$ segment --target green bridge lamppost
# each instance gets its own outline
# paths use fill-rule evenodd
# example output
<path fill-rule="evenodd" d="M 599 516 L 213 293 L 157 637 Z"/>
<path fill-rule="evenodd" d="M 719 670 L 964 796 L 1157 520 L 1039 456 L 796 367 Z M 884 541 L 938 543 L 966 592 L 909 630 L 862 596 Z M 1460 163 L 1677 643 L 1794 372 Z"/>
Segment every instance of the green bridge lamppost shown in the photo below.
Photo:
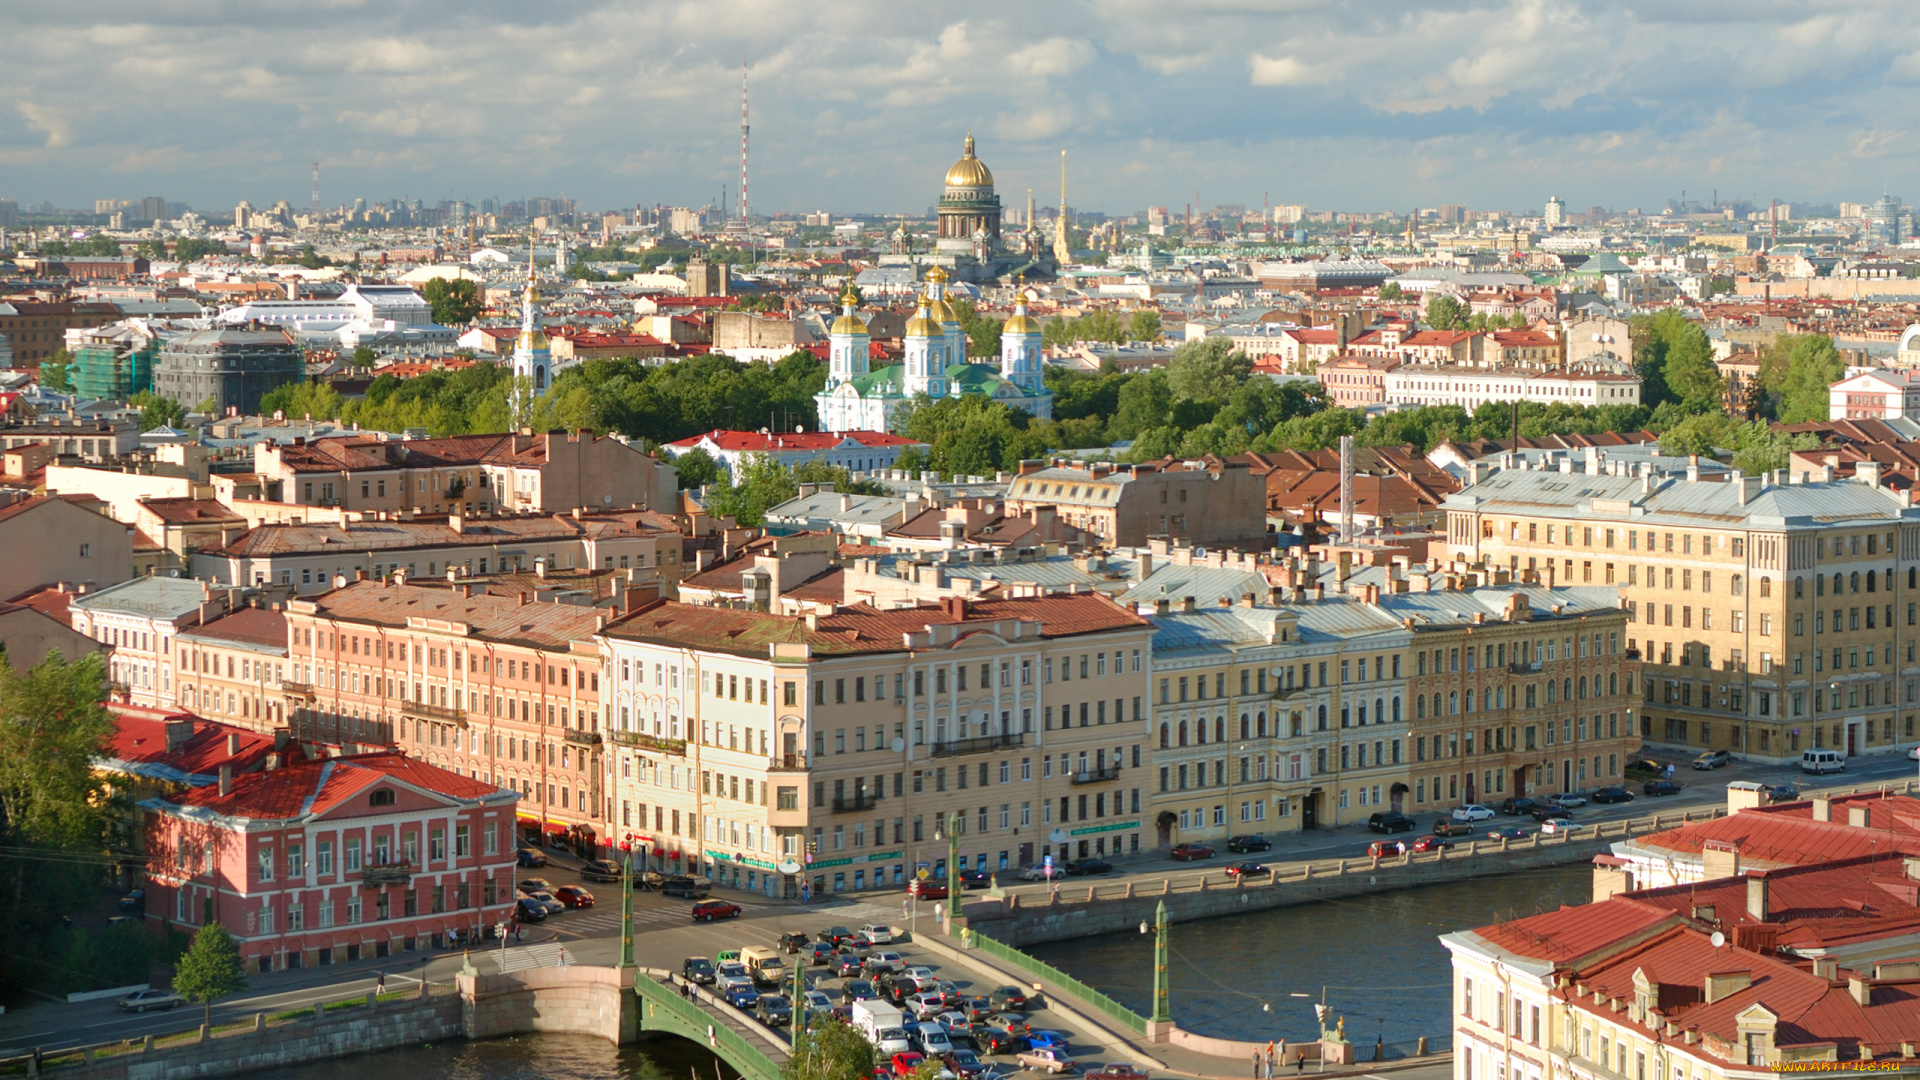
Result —
<path fill-rule="evenodd" d="M 961 888 L 958 877 L 957 862 L 957 830 L 962 820 L 958 813 L 950 813 L 947 823 L 948 857 L 946 864 L 946 877 L 948 889 L 947 902 L 948 909 L 947 930 L 950 937 L 956 936 L 954 916 L 958 913 Z"/>
<path fill-rule="evenodd" d="M 633 940 L 633 898 L 631 857 L 633 834 L 628 834 L 620 845 L 623 854 L 621 913 L 621 967 L 632 968 L 635 964 Z"/>
<path fill-rule="evenodd" d="M 806 985 L 804 964 L 796 953 L 791 984 L 790 1059 L 804 1067 L 807 1044 L 808 1026 L 811 1019 L 805 1004 L 804 992 Z"/>
<path fill-rule="evenodd" d="M 1153 1010 L 1151 1021 L 1155 1023 L 1171 1023 L 1168 976 L 1168 922 L 1165 904 L 1162 900 L 1157 906 L 1155 924 Z M 1143 935 L 1148 931 L 1144 921 L 1139 929 Z"/>

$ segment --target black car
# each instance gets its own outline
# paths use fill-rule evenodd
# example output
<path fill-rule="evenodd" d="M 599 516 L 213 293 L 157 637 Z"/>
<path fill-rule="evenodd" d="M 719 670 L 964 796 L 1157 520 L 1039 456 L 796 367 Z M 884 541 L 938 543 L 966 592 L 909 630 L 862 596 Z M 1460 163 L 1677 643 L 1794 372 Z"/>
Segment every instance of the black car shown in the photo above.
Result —
<path fill-rule="evenodd" d="M 961 870 L 956 876 L 962 890 L 983 889 L 987 888 L 993 883 L 990 874 L 982 870 Z"/>
<path fill-rule="evenodd" d="M 548 866 L 548 859 L 544 854 L 533 848 L 522 847 L 517 850 L 516 855 L 517 866 L 523 868 L 536 868 Z"/>
<path fill-rule="evenodd" d="M 583 880 L 601 882 L 619 882 L 622 877 L 622 870 L 619 864 L 606 858 L 589 862 L 582 866 L 580 873 Z"/>
<path fill-rule="evenodd" d="M 1618 785 L 1599 788 L 1590 795 L 1590 801 L 1597 804 L 1609 804 L 1630 802 L 1634 797 L 1632 793 L 1624 787 Z"/>
<path fill-rule="evenodd" d="M 864 971 L 864 958 L 856 953 L 848 951 L 836 953 L 829 966 L 834 974 L 844 977 L 858 975 Z"/>
<path fill-rule="evenodd" d="M 854 1001 L 872 999 L 880 996 L 873 983 L 863 979 L 849 979 L 840 987 L 840 996 L 843 1004 L 850 1004 Z"/>
<path fill-rule="evenodd" d="M 803 951 L 812 965 L 823 965 L 832 963 L 836 955 L 836 950 L 829 942 L 819 941 L 813 943 Z"/>
<path fill-rule="evenodd" d="M 984 1026 L 976 1026 L 973 1033 L 973 1038 L 982 1051 L 988 1054 L 1017 1054 L 1027 1049 L 1028 1043 L 1024 1037 L 1002 1030 Z"/>
<path fill-rule="evenodd" d="M 1570 820 L 1572 815 L 1569 811 L 1562 807 L 1549 805 L 1540 805 L 1531 811 L 1532 818 L 1538 822 L 1544 822 L 1548 820 Z"/>
<path fill-rule="evenodd" d="M 1665 767 L 1660 763 L 1652 759 L 1636 759 L 1627 761 L 1623 767 L 1624 775 L 1630 779 L 1638 779 L 1659 778 L 1664 775 Z"/>
<path fill-rule="evenodd" d="M 1769 787 L 1764 790 L 1770 801 L 1777 802 L 1798 801 L 1801 797 L 1796 785 L 1781 784 Z"/>
<path fill-rule="evenodd" d="M 755 1014 L 762 1024 L 770 1027 L 788 1024 L 792 1021 L 792 1007 L 786 998 L 773 994 L 763 994 L 758 1000 L 755 1010 Z"/>
<path fill-rule="evenodd" d="M 1066 873 L 1070 876 L 1081 876 L 1100 875 L 1112 872 L 1114 868 L 1110 863 L 1098 858 L 1088 858 L 1069 862 L 1066 867 Z"/>
<path fill-rule="evenodd" d="M 1510 816 L 1522 816 L 1529 815 L 1542 804 L 1534 799 L 1523 797 L 1508 797 L 1497 807 L 1500 813 Z"/>
<path fill-rule="evenodd" d="M 1227 851 L 1234 853 L 1243 853 L 1265 852 L 1272 848 L 1271 842 L 1257 835 L 1231 837 L 1226 844 Z"/>
<path fill-rule="evenodd" d="M 1230 876 L 1244 879 L 1256 877 L 1271 876 L 1273 870 L 1265 865 L 1254 861 L 1247 861 L 1237 864 L 1231 865 L 1225 868 L 1225 873 Z"/>
<path fill-rule="evenodd" d="M 518 920 L 524 922 L 540 922 L 545 920 L 548 916 L 546 905 L 537 900 L 522 896 L 516 904 L 515 915 Z"/>
<path fill-rule="evenodd" d="M 843 926 L 835 926 L 821 931 L 816 935 L 818 940 L 837 946 L 851 941 L 854 936 L 853 931 Z"/>
<path fill-rule="evenodd" d="M 1396 812 L 1379 812 L 1371 815 L 1368 821 L 1369 830 L 1380 833 L 1389 834 L 1396 832 L 1411 831 L 1417 827 L 1415 820 L 1409 816 Z"/>
<path fill-rule="evenodd" d="M 1005 1012 L 1021 1012 L 1027 1009 L 1029 1002 L 1028 992 L 1019 986 L 1008 985 L 997 988 L 988 995 L 996 1011 Z"/>
<path fill-rule="evenodd" d="M 1647 781 L 1643 786 L 1643 795 L 1654 797 L 1676 795 L 1683 789 L 1683 785 L 1672 781 L 1662 780 Z"/>
<path fill-rule="evenodd" d="M 715 981 L 715 970 L 711 961 L 705 957 L 693 957 L 683 960 L 682 976 L 688 981 L 702 985 L 712 985 Z"/>
<path fill-rule="evenodd" d="M 812 943 L 806 934 L 802 932 L 788 932 L 779 936 L 778 943 L 782 950 L 787 953 L 796 955 L 809 948 Z"/>

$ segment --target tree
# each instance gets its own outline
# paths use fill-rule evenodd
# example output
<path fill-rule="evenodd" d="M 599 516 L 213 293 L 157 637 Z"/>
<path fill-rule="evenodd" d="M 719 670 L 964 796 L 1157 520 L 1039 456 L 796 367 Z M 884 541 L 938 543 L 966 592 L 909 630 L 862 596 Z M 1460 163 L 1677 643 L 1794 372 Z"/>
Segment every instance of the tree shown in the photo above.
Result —
<path fill-rule="evenodd" d="M 896 457 L 892 468 L 906 472 L 908 475 L 917 477 L 920 472 L 928 468 L 929 462 L 926 453 L 917 446 L 905 446 Z"/>
<path fill-rule="evenodd" d="M 678 473 L 678 485 L 681 490 L 692 490 L 719 483 L 727 477 L 722 463 L 715 459 L 703 447 L 696 447 L 674 458 L 672 462 Z"/>
<path fill-rule="evenodd" d="M 446 326 L 456 326 L 470 323 L 481 313 L 482 305 L 475 282 L 465 279 L 452 281 L 437 277 L 430 280 L 423 286 L 422 294 L 431 307 L 431 317 L 435 323 Z"/>
<path fill-rule="evenodd" d="M 188 950 L 177 963 L 172 985 L 175 992 L 188 1001 L 203 1004 L 203 1023 L 210 1024 L 210 1007 L 213 1000 L 239 992 L 248 986 L 248 979 L 234 939 L 218 919 L 204 924 L 195 934 Z"/>
<path fill-rule="evenodd" d="M 972 357 L 997 357 L 1000 353 L 1000 342 L 1004 321 L 980 316 L 972 302 L 958 301 L 953 305 L 963 331 L 968 339 L 968 354 Z"/>
<path fill-rule="evenodd" d="M 1130 340 L 1144 342 L 1155 342 L 1160 339 L 1162 332 L 1162 322 L 1160 313 L 1156 310 L 1142 308 L 1133 312 L 1128 324 L 1127 335 Z"/>
<path fill-rule="evenodd" d="M 1378 299 L 1385 301 L 1396 301 L 1402 299 L 1404 295 L 1402 288 L 1397 281 L 1387 281 L 1379 288 Z"/>
<path fill-rule="evenodd" d="M 1679 400 L 1682 407 L 1691 413 L 1717 410 L 1721 406 L 1723 381 L 1713 360 L 1711 344 L 1702 328 L 1690 323 L 1671 339 L 1667 353 L 1664 373 L 1668 388 Z"/>
<path fill-rule="evenodd" d="M 1183 400 L 1206 403 L 1223 402 L 1247 377 L 1251 370 L 1251 361 L 1245 354 L 1234 349 L 1231 340 L 1223 336 L 1209 336 L 1183 343 L 1176 348 L 1166 368 L 1168 388 L 1176 401 Z"/>
<path fill-rule="evenodd" d="M 150 431 L 163 426 L 178 426 L 184 423 L 186 411 L 180 403 L 150 391 L 141 391 L 130 396 L 128 404 L 141 410 L 140 422 L 142 431 Z"/>
<path fill-rule="evenodd" d="M 377 353 L 370 346 L 360 345 L 355 347 L 350 356 L 349 362 L 351 366 L 362 368 L 372 368 L 378 359 Z"/>
<path fill-rule="evenodd" d="M 67 392 L 73 390 L 72 375 L 73 355 L 64 348 L 59 350 L 41 362 L 39 369 L 39 381 L 45 389 Z"/>
<path fill-rule="evenodd" d="M 828 1016 L 817 1014 L 806 1030 L 803 1039 L 794 1039 L 800 1049 L 783 1068 L 783 1080 L 868 1080 L 874 1070 L 874 1047 L 850 1024 L 836 1022 Z"/>
<path fill-rule="evenodd" d="M 1457 299 L 1450 295 L 1440 294 L 1429 298 L 1425 311 L 1425 321 L 1433 330 L 1452 330 L 1464 328 L 1467 321 L 1465 312 Z"/>
<path fill-rule="evenodd" d="M 1830 337 L 1822 335 L 1783 335 L 1762 352 L 1759 377 L 1762 389 L 1775 397 L 1774 413 L 1782 422 L 1791 423 L 1826 420 L 1830 414 L 1829 386 L 1845 377 L 1845 367 Z"/>
<path fill-rule="evenodd" d="M 764 523 L 766 510 L 797 496 L 798 488 L 790 472 L 770 455 L 754 453 L 742 456 L 734 484 L 721 486 L 709 494 L 708 511 L 717 515 L 731 515 L 741 526 L 756 527 Z"/>
<path fill-rule="evenodd" d="M 331 260 L 318 255 L 313 245 L 309 244 L 304 245 L 295 261 L 301 266 L 308 269 L 318 269 L 332 265 Z"/>

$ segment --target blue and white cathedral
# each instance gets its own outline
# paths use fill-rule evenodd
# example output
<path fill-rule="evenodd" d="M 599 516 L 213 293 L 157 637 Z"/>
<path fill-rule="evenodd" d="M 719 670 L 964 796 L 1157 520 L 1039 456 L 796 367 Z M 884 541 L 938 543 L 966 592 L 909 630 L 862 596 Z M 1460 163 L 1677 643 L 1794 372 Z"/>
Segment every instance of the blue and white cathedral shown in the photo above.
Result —
<path fill-rule="evenodd" d="M 511 356 L 511 372 L 515 379 L 515 387 L 512 392 L 514 405 L 522 407 L 530 403 L 532 398 L 545 394 L 551 382 L 552 360 L 549 340 L 540 327 L 539 298 L 536 286 L 532 245 L 529 249 L 528 275 L 524 290 L 522 327 Z M 523 384 L 519 380 L 523 377 L 528 381 Z"/>
<path fill-rule="evenodd" d="M 873 370 L 869 366 L 870 340 L 867 323 L 857 314 L 858 297 L 850 283 L 841 298 L 842 313 L 829 329 L 829 371 L 826 386 L 815 398 L 821 425 L 827 431 L 902 431 L 914 402 L 921 397 L 934 401 L 971 396 L 985 397 L 1046 420 L 1052 417 L 1052 392 L 1044 385 L 1041 325 L 1028 314 L 1024 290 L 1018 295 L 1013 313 L 1003 326 L 998 364 L 970 361 L 967 354 L 968 339 L 945 292 L 947 274 L 937 265 L 927 273 L 926 287 L 904 332 L 904 363 Z"/>

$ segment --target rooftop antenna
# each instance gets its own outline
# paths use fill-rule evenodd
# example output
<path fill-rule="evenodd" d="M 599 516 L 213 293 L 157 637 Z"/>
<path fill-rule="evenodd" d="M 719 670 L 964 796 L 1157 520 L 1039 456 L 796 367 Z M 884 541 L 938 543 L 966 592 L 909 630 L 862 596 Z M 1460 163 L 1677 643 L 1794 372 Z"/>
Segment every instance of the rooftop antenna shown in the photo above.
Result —
<path fill-rule="evenodd" d="M 311 164 L 312 174 L 312 184 L 310 209 L 313 215 L 317 217 L 321 212 L 320 183 L 320 163 L 314 160 Z"/>
<path fill-rule="evenodd" d="M 748 176 L 748 150 L 749 128 L 748 99 L 748 68 L 747 61 L 743 59 L 742 72 L 742 104 L 740 130 L 741 140 L 741 192 L 739 200 L 742 224 L 746 225 L 750 223 Z"/>
<path fill-rule="evenodd" d="M 1340 437 L 1340 543 L 1351 543 L 1353 535 L 1353 494 L 1352 490 L 1354 463 L 1354 438 L 1348 434 Z"/>

